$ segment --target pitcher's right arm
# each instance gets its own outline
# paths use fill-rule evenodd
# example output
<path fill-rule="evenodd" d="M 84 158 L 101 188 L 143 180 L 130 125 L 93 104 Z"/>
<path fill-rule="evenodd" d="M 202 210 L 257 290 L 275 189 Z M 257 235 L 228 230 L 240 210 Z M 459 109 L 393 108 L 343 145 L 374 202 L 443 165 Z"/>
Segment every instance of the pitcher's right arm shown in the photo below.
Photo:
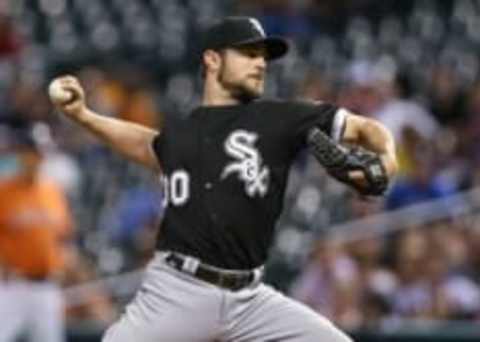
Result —
<path fill-rule="evenodd" d="M 160 170 L 160 165 L 153 151 L 152 146 L 153 139 L 159 132 L 159 131 L 134 123 L 101 115 L 90 109 L 86 106 L 85 94 L 84 90 L 77 78 L 67 75 L 55 79 L 50 83 L 49 90 L 50 99 L 57 109 L 64 113 L 68 117 L 85 128 L 113 149 L 129 159 L 140 163 L 148 167 L 156 170 Z"/>

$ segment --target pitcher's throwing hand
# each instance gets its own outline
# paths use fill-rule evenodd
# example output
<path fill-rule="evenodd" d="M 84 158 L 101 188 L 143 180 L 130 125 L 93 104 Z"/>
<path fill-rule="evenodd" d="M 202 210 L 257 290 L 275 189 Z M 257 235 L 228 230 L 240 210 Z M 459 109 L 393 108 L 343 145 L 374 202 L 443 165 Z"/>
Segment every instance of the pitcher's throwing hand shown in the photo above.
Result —
<path fill-rule="evenodd" d="M 54 79 L 50 84 L 48 88 L 48 93 L 51 101 L 55 106 L 59 110 L 71 117 L 78 117 L 85 109 L 85 93 L 83 88 L 77 78 L 72 76 L 66 75 Z"/>

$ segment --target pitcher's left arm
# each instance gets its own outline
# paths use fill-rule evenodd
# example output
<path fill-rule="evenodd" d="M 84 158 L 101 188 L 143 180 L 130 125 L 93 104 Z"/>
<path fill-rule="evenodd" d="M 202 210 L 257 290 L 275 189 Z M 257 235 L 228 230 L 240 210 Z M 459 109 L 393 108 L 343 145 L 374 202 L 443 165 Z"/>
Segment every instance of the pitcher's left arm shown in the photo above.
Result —
<path fill-rule="evenodd" d="M 339 109 L 344 117 L 344 122 L 343 132 L 340 137 L 340 142 L 335 141 L 319 129 L 315 127 L 308 132 L 307 140 L 312 152 L 319 162 L 323 165 L 330 175 L 344 183 L 351 186 L 363 194 L 376 196 L 383 195 L 387 189 L 390 182 L 395 175 L 398 168 L 395 153 L 395 143 L 392 135 L 386 127 L 376 120 L 351 113 L 344 109 Z"/>
<path fill-rule="evenodd" d="M 362 116 L 346 111 L 345 118 L 345 127 L 342 139 L 342 142 L 359 146 L 378 154 L 390 179 L 396 175 L 398 168 L 395 143 L 394 139 L 390 131 L 382 124 L 376 120 Z"/>

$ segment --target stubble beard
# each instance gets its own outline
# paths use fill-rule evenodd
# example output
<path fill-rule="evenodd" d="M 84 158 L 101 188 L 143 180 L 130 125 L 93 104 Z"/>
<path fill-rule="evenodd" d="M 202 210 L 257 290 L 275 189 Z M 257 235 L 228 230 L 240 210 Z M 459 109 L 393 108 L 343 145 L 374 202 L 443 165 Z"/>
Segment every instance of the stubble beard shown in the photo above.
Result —
<path fill-rule="evenodd" d="M 255 88 L 257 87 L 248 87 L 247 80 L 234 82 L 230 81 L 226 76 L 227 75 L 225 65 L 222 66 L 218 74 L 217 80 L 226 90 L 230 92 L 231 97 L 237 100 L 241 103 L 247 103 L 255 100 L 261 97 L 263 93 L 263 87 Z"/>

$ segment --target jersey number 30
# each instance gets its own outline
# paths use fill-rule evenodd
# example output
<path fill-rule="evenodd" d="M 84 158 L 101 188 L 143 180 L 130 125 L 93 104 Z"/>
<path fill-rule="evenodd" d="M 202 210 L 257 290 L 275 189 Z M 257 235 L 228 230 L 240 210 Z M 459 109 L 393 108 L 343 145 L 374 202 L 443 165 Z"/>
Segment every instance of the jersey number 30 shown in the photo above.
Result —
<path fill-rule="evenodd" d="M 188 173 L 184 170 L 176 170 L 169 176 L 163 176 L 164 194 L 164 200 L 163 205 L 167 207 L 170 203 L 174 206 L 180 206 L 186 203 L 190 196 L 190 178 Z"/>

